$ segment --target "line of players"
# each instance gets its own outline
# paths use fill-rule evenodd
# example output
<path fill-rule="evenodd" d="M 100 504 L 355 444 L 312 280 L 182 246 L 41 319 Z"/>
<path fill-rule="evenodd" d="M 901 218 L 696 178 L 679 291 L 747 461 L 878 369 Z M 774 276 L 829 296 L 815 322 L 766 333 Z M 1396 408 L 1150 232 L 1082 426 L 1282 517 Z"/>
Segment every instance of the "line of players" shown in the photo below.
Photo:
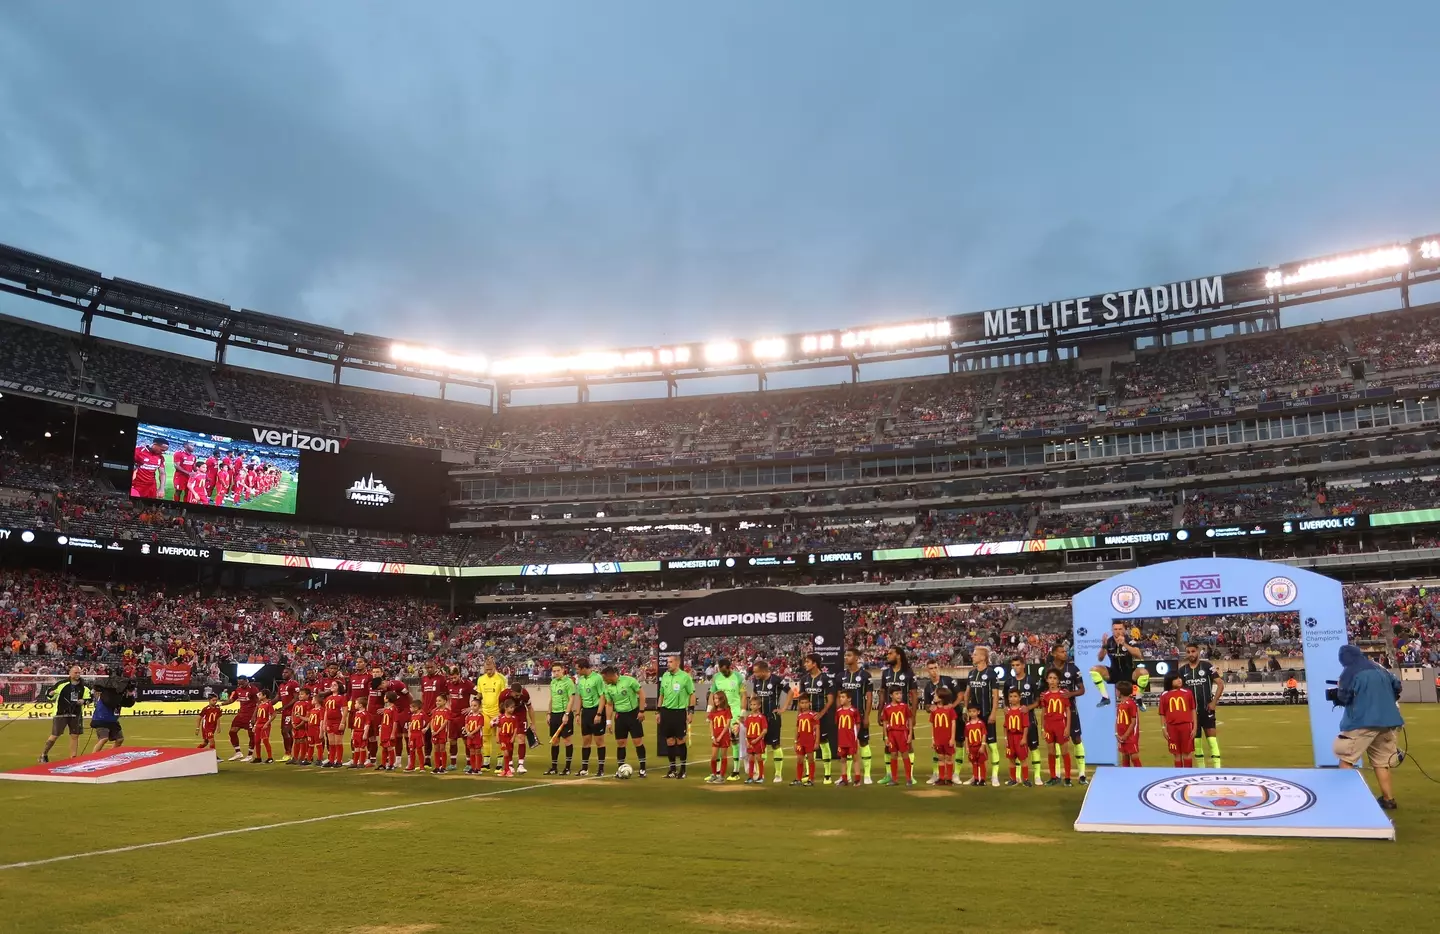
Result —
<path fill-rule="evenodd" d="M 272 697 L 243 678 L 227 702 L 240 705 L 230 726 L 231 760 L 273 761 L 270 734 L 275 717 L 281 720 L 285 762 L 344 766 L 343 735 L 350 730 L 350 766 L 393 769 L 408 750 L 407 770 L 447 770 L 465 744 L 467 771 L 524 774 L 526 751 L 537 744 L 528 690 L 498 673 L 492 656 L 474 682 L 451 665 L 448 678 L 435 663 L 424 666 L 418 710 L 405 683 L 361 664 L 347 677 L 334 664 L 301 686 L 287 668 Z M 1041 738 L 1049 751 L 1049 785 L 1085 782 L 1084 748 L 1075 703 L 1085 693 L 1081 674 L 1060 644 L 1043 674 L 1042 686 L 1017 658 L 1002 682 L 982 646 L 973 655 L 975 667 L 964 691 L 932 662 L 923 695 L 901 649 L 890 648 L 879 681 L 886 704 L 880 711 L 886 766 L 881 785 L 913 781 L 916 709 L 929 710 L 932 734 L 932 784 L 953 783 L 956 761 L 969 761 L 973 783 L 1000 783 L 999 727 L 1003 725 L 1010 784 L 1040 782 Z M 828 785 L 838 758 L 841 784 L 871 784 L 869 709 L 874 680 L 852 648 L 838 677 L 826 672 L 814 654 L 802 660 L 803 675 L 794 687 L 759 661 L 748 680 L 723 661 L 712 683 L 709 714 L 712 730 L 712 780 L 724 780 L 724 761 L 732 761 L 730 781 L 739 781 L 743 762 L 747 782 L 764 781 L 766 748 L 774 755 L 773 781 L 782 781 L 781 714 L 793 690 L 797 715 L 795 784 L 814 784 L 817 757 Z M 551 670 L 550 774 L 569 775 L 572 767 L 574 725 L 582 727 L 582 776 L 588 775 L 592 748 L 604 775 L 607 733 L 613 730 L 621 763 L 631 745 L 644 775 L 643 699 L 638 681 L 609 668 L 597 673 L 582 659 L 573 679 L 559 663 Z M 1217 674 L 1191 645 L 1185 664 L 1168 677 L 1159 707 L 1176 765 L 1192 765 L 1196 737 L 1209 737 L 1214 767 L 1220 767 L 1213 714 L 1221 686 Z M 1114 682 L 1123 701 L 1116 706 L 1117 739 L 1128 764 L 1138 764 L 1139 720 L 1129 681 Z M 223 705 L 217 697 L 202 711 L 197 726 L 203 744 L 213 748 Z M 248 749 L 242 753 L 238 733 L 249 731 Z"/>
<path fill-rule="evenodd" d="M 1000 785 L 1000 729 L 1003 725 L 1010 785 L 1040 783 L 1042 738 L 1049 755 L 1049 786 L 1087 782 L 1083 737 L 1076 702 L 1085 692 L 1082 675 L 1062 643 L 1052 650 L 1050 661 L 1037 679 L 1020 658 L 1014 659 L 1004 677 L 991 665 L 989 649 L 978 647 L 972 657 L 974 668 L 965 688 L 930 663 L 923 695 L 902 649 L 890 648 L 878 682 L 884 705 L 878 715 L 884 738 L 885 770 L 881 785 L 913 781 L 915 710 L 930 711 L 933 768 L 928 784 L 953 783 L 957 756 L 971 765 L 971 784 L 983 784 L 987 769 L 990 785 Z M 778 726 L 786 695 L 793 691 L 798 712 L 795 752 L 800 758 L 793 784 L 814 784 L 817 755 L 827 784 L 871 784 L 870 709 L 874 680 L 851 648 L 838 678 L 824 671 L 817 656 L 807 656 L 797 685 L 771 674 L 767 664 L 758 662 L 750 680 L 742 677 L 723 659 L 711 682 L 712 781 L 724 781 L 724 762 L 731 760 L 730 781 L 740 781 L 742 766 L 748 783 L 763 782 L 765 749 L 772 749 L 774 782 L 782 781 L 783 759 Z M 1223 685 L 1216 671 L 1193 644 L 1187 647 L 1185 663 L 1166 676 L 1160 707 L 1167 741 L 1177 765 L 1194 766 L 1197 739 L 1206 738 L 1212 767 L 1221 768 L 1215 711 Z M 1123 701 L 1116 708 L 1116 732 L 1123 763 L 1139 764 L 1139 708 L 1132 679 L 1143 663 L 1106 670 Z M 837 783 L 831 773 L 837 758 L 842 772 Z"/>
<path fill-rule="evenodd" d="M 424 666 L 418 705 L 405 682 L 357 661 L 354 672 L 345 676 L 334 663 L 301 685 L 290 668 L 284 669 L 272 695 L 242 677 L 228 698 L 212 697 L 196 719 L 201 748 L 214 748 L 225 705 L 238 705 L 229 727 L 230 761 L 274 763 L 273 726 L 278 718 L 284 743 L 282 761 L 292 764 L 396 770 L 403 759 L 405 771 L 431 770 L 441 774 L 460 765 L 460 746 L 464 747 L 467 774 L 525 775 L 527 750 L 537 745 L 530 694 L 519 677 L 508 679 L 497 671 L 495 657 L 487 657 L 482 674 L 470 680 L 453 664 L 446 676 L 436 662 Z M 588 775 L 592 749 L 598 760 L 598 775 L 604 775 L 606 759 L 605 734 L 613 729 L 620 763 L 626 761 L 627 743 L 638 754 L 639 776 L 644 777 L 643 696 L 639 682 L 610 668 L 597 673 L 587 660 L 580 660 L 573 679 L 560 663 L 552 667 L 550 723 L 551 766 L 546 775 L 569 775 L 573 766 L 573 729 L 578 722 L 582 738 L 581 778 Z M 347 763 L 343 745 L 348 730 L 351 750 Z M 565 757 L 563 773 L 558 759 L 563 749 Z M 240 733 L 247 733 L 243 751 Z"/>
<path fill-rule="evenodd" d="M 170 458 L 174 471 L 172 497 L 175 502 L 222 506 L 243 504 L 269 492 L 279 483 L 280 472 L 277 467 L 254 458 L 247 462 L 240 453 L 217 450 L 201 460 L 196 452 L 194 442 L 188 442 Z M 169 447 L 168 440 L 157 438 L 135 449 L 131 496 L 155 499 L 162 498 L 166 483 L 165 455 Z"/>

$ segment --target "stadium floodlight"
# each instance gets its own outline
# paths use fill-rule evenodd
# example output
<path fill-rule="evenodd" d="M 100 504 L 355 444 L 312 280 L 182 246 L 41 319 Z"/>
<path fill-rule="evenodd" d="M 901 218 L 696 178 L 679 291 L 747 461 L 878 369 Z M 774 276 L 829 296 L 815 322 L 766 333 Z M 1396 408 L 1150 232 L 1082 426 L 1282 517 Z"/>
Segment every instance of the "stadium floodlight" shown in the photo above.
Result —
<path fill-rule="evenodd" d="M 636 370 L 652 369 L 655 365 L 655 352 L 648 350 L 629 351 L 592 351 L 566 355 L 529 355 L 497 360 L 489 369 L 492 376 L 519 376 L 528 377 L 567 373 L 602 373 L 625 369 Z"/>
<path fill-rule="evenodd" d="M 804 335 L 801 340 L 801 352 L 807 354 L 832 352 L 835 345 L 835 336 L 832 334 Z"/>
<path fill-rule="evenodd" d="M 690 349 L 687 345 L 671 348 L 663 348 L 658 351 L 659 364 L 664 367 L 679 365 L 683 366 L 689 363 L 691 355 Z"/>
<path fill-rule="evenodd" d="M 768 360 L 783 359 L 789 355 L 789 345 L 787 340 L 783 338 L 768 338 L 752 341 L 750 346 L 753 357 L 758 360 Z"/>
<path fill-rule="evenodd" d="M 432 348 L 418 347 L 396 342 L 391 345 L 391 358 L 396 362 L 416 365 L 439 371 L 452 372 L 485 373 L 489 364 L 482 355 L 459 355 Z"/>
<path fill-rule="evenodd" d="M 949 319 L 936 319 L 929 321 L 846 331 L 840 335 L 840 347 L 849 350 L 886 349 L 903 345 L 929 343 L 948 339 L 951 332 Z"/>
<path fill-rule="evenodd" d="M 732 363 L 738 360 L 740 354 L 739 345 L 732 341 L 725 340 L 712 342 L 706 345 L 704 349 L 704 355 L 707 363 L 714 365 Z"/>
<path fill-rule="evenodd" d="M 1357 276 L 1396 270 L 1407 266 L 1411 261 L 1411 253 L 1406 246 L 1394 246 L 1306 263 L 1288 274 L 1280 270 L 1269 270 L 1265 276 L 1265 286 L 1271 289 L 1294 286 L 1327 279 Z"/>

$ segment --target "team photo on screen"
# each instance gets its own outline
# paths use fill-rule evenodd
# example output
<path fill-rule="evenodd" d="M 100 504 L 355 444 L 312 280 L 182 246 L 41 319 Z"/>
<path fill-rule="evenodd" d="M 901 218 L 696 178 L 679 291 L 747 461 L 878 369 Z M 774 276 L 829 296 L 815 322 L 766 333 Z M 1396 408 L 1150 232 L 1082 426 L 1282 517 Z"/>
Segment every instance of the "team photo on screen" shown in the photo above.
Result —
<path fill-rule="evenodd" d="M 258 443 L 217 435 L 143 423 L 138 426 L 132 473 L 131 497 L 195 505 L 291 515 L 295 513 L 299 482 L 299 449 Z"/>

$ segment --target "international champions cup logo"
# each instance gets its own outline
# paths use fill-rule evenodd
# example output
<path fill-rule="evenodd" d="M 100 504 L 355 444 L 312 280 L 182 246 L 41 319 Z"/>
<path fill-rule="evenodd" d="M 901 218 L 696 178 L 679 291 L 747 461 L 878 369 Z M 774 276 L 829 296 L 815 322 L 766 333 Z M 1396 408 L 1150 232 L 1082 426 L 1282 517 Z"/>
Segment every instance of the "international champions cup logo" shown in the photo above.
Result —
<path fill-rule="evenodd" d="M 1110 600 L 1113 608 L 1117 613 L 1128 614 L 1135 612 L 1140 607 L 1142 598 L 1139 590 L 1130 585 L 1120 585 L 1113 590 Z"/>
<path fill-rule="evenodd" d="M 1294 581 L 1287 577 L 1274 577 L 1266 582 L 1263 589 L 1264 598 L 1272 605 L 1278 607 L 1287 606 L 1295 600 L 1298 594 L 1298 588 Z"/>
<path fill-rule="evenodd" d="M 149 749 L 124 752 L 98 759 L 72 764 L 53 767 L 48 772 L 53 775 L 73 775 L 97 772 L 161 756 L 161 750 Z"/>
<path fill-rule="evenodd" d="M 1278 818 L 1306 810 L 1315 803 L 1316 797 L 1311 790 L 1295 783 L 1262 776 L 1238 773 L 1188 775 L 1152 783 L 1140 791 L 1139 798 L 1146 806 L 1171 815 L 1221 823 Z"/>

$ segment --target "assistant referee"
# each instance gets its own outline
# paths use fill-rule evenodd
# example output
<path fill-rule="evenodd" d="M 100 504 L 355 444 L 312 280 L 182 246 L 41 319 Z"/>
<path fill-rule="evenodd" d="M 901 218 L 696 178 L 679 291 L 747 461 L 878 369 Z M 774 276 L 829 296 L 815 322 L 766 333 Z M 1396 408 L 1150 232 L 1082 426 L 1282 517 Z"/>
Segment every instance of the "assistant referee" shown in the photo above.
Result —
<path fill-rule="evenodd" d="M 659 713 L 660 717 L 660 736 L 665 745 L 669 766 L 666 778 L 684 779 L 686 775 L 686 764 L 688 757 L 688 734 L 693 711 L 696 690 L 692 676 L 681 669 L 679 655 L 670 655 L 667 659 L 667 669 L 662 675 L 660 681 Z"/>

